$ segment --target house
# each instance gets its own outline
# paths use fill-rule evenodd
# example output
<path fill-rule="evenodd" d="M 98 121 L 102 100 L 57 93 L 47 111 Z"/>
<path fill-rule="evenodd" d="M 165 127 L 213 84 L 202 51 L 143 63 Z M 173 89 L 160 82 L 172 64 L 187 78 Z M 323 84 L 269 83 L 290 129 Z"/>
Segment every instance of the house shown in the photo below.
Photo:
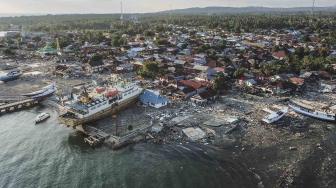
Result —
<path fill-rule="evenodd" d="M 161 94 L 157 91 L 149 90 L 148 89 L 143 92 L 144 93 L 140 96 L 140 100 L 143 104 L 148 105 L 155 108 L 160 108 L 167 105 L 169 102 L 169 101 L 166 97 L 159 95 Z"/>
<path fill-rule="evenodd" d="M 206 55 L 204 54 L 196 54 L 193 60 L 194 60 L 194 64 L 199 65 L 205 65 L 207 63 L 206 59 Z"/>
<path fill-rule="evenodd" d="M 245 80 L 245 82 L 244 82 L 246 86 L 251 87 L 257 84 L 257 82 L 253 79 L 247 79 L 249 80 Z"/>
<path fill-rule="evenodd" d="M 134 68 L 134 64 L 128 63 L 123 63 L 125 64 L 120 64 L 120 65 L 116 67 L 116 71 L 119 72 L 129 72 L 133 70 Z"/>
<path fill-rule="evenodd" d="M 284 51 L 280 51 L 272 53 L 272 55 L 275 59 L 279 60 L 283 60 L 286 56 L 286 52 Z"/>
<path fill-rule="evenodd" d="M 292 91 L 302 91 L 304 89 L 305 85 L 305 80 L 301 78 L 297 77 L 292 77 L 288 79 L 289 83 L 295 86 L 295 88 L 291 87 L 290 87 Z"/>
<path fill-rule="evenodd" d="M 320 84 L 320 88 L 319 92 L 324 93 L 330 93 L 334 91 L 335 89 L 336 91 L 336 82 L 334 81 L 331 81 L 327 82 L 321 82 Z"/>
<path fill-rule="evenodd" d="M 190 98 L 191 102 L 195 104 L 204 104 L 215 99 L 216 94 L 214 90 L 210 89 L 207 90 L 201 93 L 195 95 Z"/>
<path fill-rule="evenodd" d="M 98 60 L 96 61 L 91 59 L 88 63 L 86 67 L 86 70 L 91 73 L 95 73 L 102 72 L 104 68 L 104 64 L 102 60 Z"/>
<path fill-rule="evenodd" d="M 131 48 L 131 49 L 127 51 L 128 57 L 134 58 L 135 57 L 141 52 L 145 50 L 145 48 L 138 47 L 136 48 Z"/>
<path fill-rule="evenodd" d="M 183 80 L 179 81 L 179 86 L 191 88 L 197 92 L 195 93 L 201 93 L 205 91 L 207 87 L 207 82 L 203 81 L 191 80 Z"/>
<path fill-rule="evenodd" d="M 207 72 L 209 68 L 208 66 L 196 65 L 194 67 L 193 65 L 193 69 L 196 71 L 201 72 Z"/>
<path fill-rule="evenodd" d="M 329 56 L 333 58 L 336 58 L 336 50 L 333 50 L 330 54 Z"/>
<path fill-rule="evenodd" d="M 37 51 L 37 53 L 41 55 L 42 56 L 51 55 L 55 55 L 57 54 L 57 50 L 56 49 L 52 47 L 51 43 L 47 43 L 45 46 L 45 47 L 42 48 Z"/>
<path fill-rule="evenodd" d="M 252 87 L 256 85 L 257 84 L 256 80 L 255 80 L 251 78 L 252 79 L 246 79 L 242 78 L 238 80 L 238 84 L 242 86 Z"/>

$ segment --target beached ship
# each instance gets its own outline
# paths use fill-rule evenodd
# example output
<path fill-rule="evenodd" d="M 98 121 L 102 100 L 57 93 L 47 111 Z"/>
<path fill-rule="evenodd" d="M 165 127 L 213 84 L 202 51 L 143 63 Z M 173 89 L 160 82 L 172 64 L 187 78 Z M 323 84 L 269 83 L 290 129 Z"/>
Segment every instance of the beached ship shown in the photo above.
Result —
<path fill-rule="evenodd" d="M 54 94 L 57 90 L 56 83 L 53 83 L 49 85 L 45 87 L 44 87 L 40 90 L 30 93 L 24 94 L 22 94 L 22 96 L 31 98 L 35 100 L 42 100 Z"/>
<path fill-rule="evenodd" d="M 303 100 L 291 100 L 289 106 L 291 108 L 296 112 L 310 117 L 315 118 L 322 120 L 329 121 L 336 121 L 336 105 L 332 106 L 314 102 Z"/>
<path fill-rule="evenodd" d="M 22 72 L 20 70 L 16 69 L 14 70 L 12 70 L 7 73 L 0 75 L 0 81 L 5 82 L 6 82 L 18 79 L 22 74 Z"/>
<path fill-rule="evenodd" d="M 279 120 L 285 116 L 288 112 L 288 107 L 285 107 L 277 111 L 273 111 L 268 109 L 262 109 L 268 113 L 270 113 L 261 120 L 269 124 L 273 123 Z"/>
<path fill-rule="evenodd" d="M 143 89 L 139 87 L 136 83 L 124 83 L 115 87 L 107 88 L 96 88 L 94 95 L 87 93 L 86 89 L 78 96 L 75 95 L 71 101 L 65 103 L 63 106 L 66 112 L 59 117 L 61 123 L 72 127 L 85 132 L 84 130 L 81 130 L 81 125 L 86 123 L 95 121 L 102 118 L 115 113 L 127 107 L 131 104 L 137 101 L 140 94 L 142 93 Z"/>

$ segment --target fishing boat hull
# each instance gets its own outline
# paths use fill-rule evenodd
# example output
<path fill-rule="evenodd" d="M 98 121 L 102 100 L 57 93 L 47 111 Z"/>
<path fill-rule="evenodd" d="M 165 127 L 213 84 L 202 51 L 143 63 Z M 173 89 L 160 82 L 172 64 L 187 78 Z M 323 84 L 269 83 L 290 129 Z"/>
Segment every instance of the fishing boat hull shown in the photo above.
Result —
<path fill-rule="evenodd" d="M 328 114 L 324 112 L 318 111 L 314 110 L 316 111 L 306 109 L 299 106 L 294 105 L 290 104 L 289 103 L 289 107 L 295 111 L 296 112 L 303 115 L 311 117 L 317 119 L 325 121 L 330 121 L 335 122 L 336 120 L 336 115 L 334 114 Z"/>
<path fill-rule="evenodd" d="M 35 100 L 44 100 L 44 99 L 49 97 L 53 95 L 56 91 L 57 89 L 55 83 L 52 84 L 39 91 L 34 92 L 32 93 L 24 94 L 21 96 L 29 97 Z"/>

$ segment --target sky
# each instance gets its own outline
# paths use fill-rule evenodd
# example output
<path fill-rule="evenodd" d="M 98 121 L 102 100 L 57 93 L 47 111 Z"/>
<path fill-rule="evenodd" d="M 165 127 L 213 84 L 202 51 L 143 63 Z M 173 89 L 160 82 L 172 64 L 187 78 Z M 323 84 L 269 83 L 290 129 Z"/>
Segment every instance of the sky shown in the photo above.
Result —
<path fill-rule="evenodd" d="M 121 0 L 0 0 L 0 14 L 53 14 L 78 13 L 120 13 L 120 4 Z M 123 10 L 127 13 L 134 13 L 155 12 L 165 10 L 195 7 L 218 6 L 235 7 L 254 6 L 277 7 L 311 7 L 313 0 L 123 0 Z M 336 6 L 336 0 L 316 0 L 316 6 Z"/>

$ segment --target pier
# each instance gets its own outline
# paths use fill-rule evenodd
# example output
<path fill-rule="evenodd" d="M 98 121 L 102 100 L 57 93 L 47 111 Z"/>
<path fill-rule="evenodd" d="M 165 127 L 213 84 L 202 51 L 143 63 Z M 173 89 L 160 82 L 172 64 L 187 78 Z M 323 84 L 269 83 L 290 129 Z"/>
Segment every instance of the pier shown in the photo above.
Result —
<path fill-rule="evenodd" d="M 91 146 L 97 146 L 103 143 L 106 139 L 110 137 L 111 136 L 103 131 L 91 126 L 86 126 L 86 130 L 89 137 L 85 138 L 84 137 L 84 141 L 90 145 Z"/>
<path fill-rule="evenodd" d="M 22 96 L 0 96 L 0 103 L 5 103 L 14 102 L 21 101 L 29 99 L 29 98 Z"/>
<path fill-rule="evenodd" d="M 39 101 L 32 99 L 26 99 L 24 100 L 20 100 L 15 102 L 7 103 L 9 104 L 0 105 L 0 114 L 4 114 L 13 112 L 30 107 L 31 107 L 38 104 L 39 102 Z"/>
<path fill-rule="evenodd" d="M 131 131 L 128 133 L 122 136 L 117 136 L 110 134 L 109 134 L 104 131 L 91 126 L 85 126 L 85 133 L 89 136 L 85 138 L 84 137 L 84 141 L 89 144 L 89 145 L 94 147 L 103 144 L 104 142 L 108 144 L 113 149 L 118 149 L 128 144 L 136 142 L 138 137 L 141 136 L 145 136 L 146 132 L 152 127 L 152 123 L 150 124 L 136 129 Z"/>

